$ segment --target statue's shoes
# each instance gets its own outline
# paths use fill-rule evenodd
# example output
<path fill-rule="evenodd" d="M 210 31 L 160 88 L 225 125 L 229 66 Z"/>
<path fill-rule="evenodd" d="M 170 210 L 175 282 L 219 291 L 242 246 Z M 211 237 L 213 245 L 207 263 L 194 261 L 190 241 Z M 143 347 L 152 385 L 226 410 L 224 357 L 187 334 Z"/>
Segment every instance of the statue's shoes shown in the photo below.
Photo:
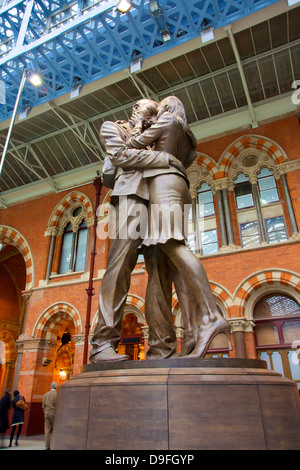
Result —
<path fill-rule="evenodd" d="M 204 357 L 210 344 L 214 337 L 221 333 L 225 334 L 227 338 L 229 350 L 232 350 L 232 347 L 230 339 L 230 326 L 228 322 L 222 317 L 220 316 L 216 318 L 216 320 L 211 322 L 206 325 L 199 327 L 199 338 L 195 347 L 191 353 L 184 357 L 193 358 L 191 357 L 199 358 Z"/>
<path fill-rule="evenodd" d="M 90 363 L 98 363 L 104 361 L 108 362 L 109 361 L 115 361 L 113 362 L 119 361 L 123 361 L 130 360 L 130 356 L 125 354 L 124 355 L 120 355 L 116 353 L 116 351 L 111 347 L 109 347 L 96 354 L 90 358 Z"/>

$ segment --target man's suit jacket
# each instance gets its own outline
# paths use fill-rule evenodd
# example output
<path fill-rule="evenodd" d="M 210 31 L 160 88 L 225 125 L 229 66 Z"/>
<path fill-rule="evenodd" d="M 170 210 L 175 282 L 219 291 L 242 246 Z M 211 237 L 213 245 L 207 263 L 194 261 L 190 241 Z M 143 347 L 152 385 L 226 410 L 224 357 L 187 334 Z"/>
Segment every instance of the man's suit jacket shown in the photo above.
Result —
<path fill-rule="evenodd" d="M 143 178 L 143 171 L 147 169 L 167 169 L 170 167 L 169 163 L 170 155 L 163 151 L 153 151 L 145 149 L 138 150 L 126 147 L 125 142 L 130 138 L 130 129 L 127 123 L 123 122 L 119 122 L 115 123 L 110 121 L 105 121 L 101 127 L 100 132 L 100 138 L 101 144 L 112 164 L 117 167 L 116 176 L 112 196 L 135 195 L 149 201 L 148 181 Z"/>

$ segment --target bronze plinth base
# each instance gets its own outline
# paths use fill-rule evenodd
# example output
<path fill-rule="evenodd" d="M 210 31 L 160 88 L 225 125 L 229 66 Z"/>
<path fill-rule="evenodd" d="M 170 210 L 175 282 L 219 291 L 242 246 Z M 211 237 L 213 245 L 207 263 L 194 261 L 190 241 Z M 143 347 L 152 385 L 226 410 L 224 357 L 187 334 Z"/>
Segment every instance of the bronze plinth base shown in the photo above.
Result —
<path fill-rule="evenodd" d="M 59 387 L 54 430 L 54 450 L 94 449 L 115 450 L 214 450 L 300 449 L 300 401 L 295 383 L 267 369 L 264 361 L 237 359 L 173 359 L 175 360 L 144 361 L 85 366 L 82 374 L 76 376 Z"/>

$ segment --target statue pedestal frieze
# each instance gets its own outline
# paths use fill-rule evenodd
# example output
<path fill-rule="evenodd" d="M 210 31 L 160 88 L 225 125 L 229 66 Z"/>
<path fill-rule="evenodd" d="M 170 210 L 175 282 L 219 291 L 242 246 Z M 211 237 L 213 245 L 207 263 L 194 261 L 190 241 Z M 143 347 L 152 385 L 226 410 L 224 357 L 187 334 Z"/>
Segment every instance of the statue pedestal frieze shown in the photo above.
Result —
<path fill-rule="evenodd" d="M 247 359 L 191 359 L 178 359 L 135 361 L 124 361 L 117 363 L 90 364 L 83 367 L 83 372 L 59 386 L 54 429 L 54 450 L 211 450 L 300 449 L 300 401 L 295 383 L 268 369 L 264 361 Z"/>

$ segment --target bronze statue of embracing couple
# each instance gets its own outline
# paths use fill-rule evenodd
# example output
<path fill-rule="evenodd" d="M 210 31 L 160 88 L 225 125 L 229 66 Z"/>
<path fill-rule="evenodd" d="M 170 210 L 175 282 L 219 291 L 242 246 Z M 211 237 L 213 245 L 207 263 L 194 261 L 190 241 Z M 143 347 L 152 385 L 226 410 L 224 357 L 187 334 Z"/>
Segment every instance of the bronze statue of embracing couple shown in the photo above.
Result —
<path fill-rule="evenodd" d="M 149 331 L 147 359 L 164 359 L 178 356 L 175 329 L 173 324 L 171 306 L 173 281 L 183 317 L 185 334 L 180 357 L 199 358 L 205 355 L 211 341 L 218 333 L 225 333 L 229 339 L 230 325 L 219 312 L 214 301 L 207 276 L 201 262 L 185 244 L 188 211 L 184 208 L 190 207 L 191 199 L 185 169 L 189 167 L 196 157 L 196 140 L 188 125 L 183 104 L 174 95 L 157 102 L 147 99 L 140 100 L 134 106 L 130 121 L 104 122 L 100 130 L 101 145 L 106 153 L 102 176 L 104 185 L 112 188 L 111 201 L 117 214 L 115 232 L 107 260 L 107 268 L 102 281 L 99 297 L 99 317 L 92 341 L 91 362 L 128 360 L 130 356 L 117 354 L 116 349 L 120 340 L 123 311 L 130 284 L 131 273 L 135 266 L 140 251 L 144 255 L 148 278 L 145 302 L 145 316 Z M 137 232 L 137 225 L 142 225 L 148 229 Z M 146 209 L 137 212 L 137 205 Z M 119 235 L 126 233 L 126 237 Z"/>

